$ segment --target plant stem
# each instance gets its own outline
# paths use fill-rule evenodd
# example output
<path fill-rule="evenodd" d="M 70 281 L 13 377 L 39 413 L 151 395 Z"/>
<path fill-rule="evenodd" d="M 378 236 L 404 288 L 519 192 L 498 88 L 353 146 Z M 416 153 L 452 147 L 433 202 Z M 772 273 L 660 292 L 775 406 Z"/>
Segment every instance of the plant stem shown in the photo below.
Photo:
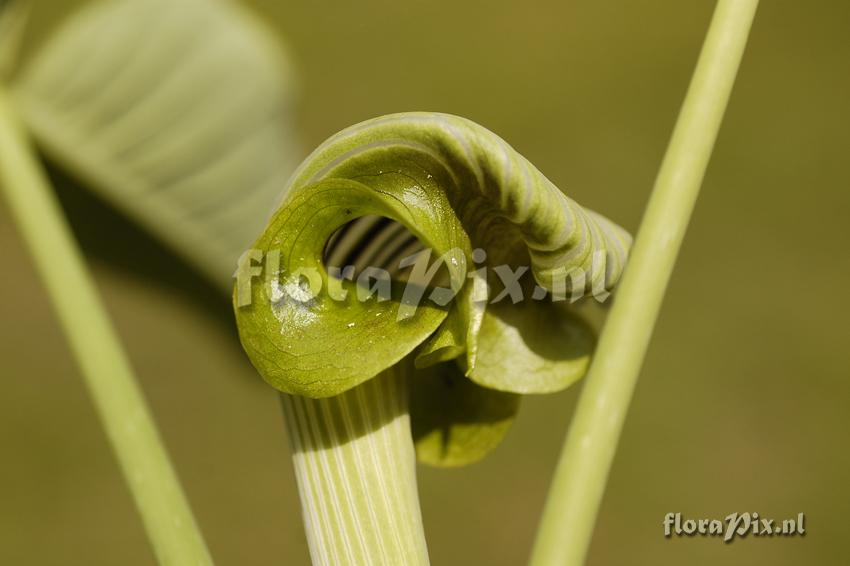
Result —
<path fill-rule="evenodd" d="M 604 329 L 556 469 L 531 559 L 532 566 L 579 566 L 584 562 L 625 416 L 663 298 L 716 138 L 740 62 L 758 2 L 754 0 L 719 0 L 698 63 L 658 176 L 616 298 Z"/>
<path fill-rule="evenodd" d="M 386 565 L 427 566 L 429 562 L 419 506 L 415 470 L 415 458 L 410 428 L 406 384 L 400 372 L 393 368 L 339 396 L 318 399 L 282 394 L 308 542 L 314 566 Z"/>
<path fill-rule="evenodd" d="M 85 262 L 31 145 L 17 119 L 10 98 L 0 85 L 0 185 L 4 190 L 13 216 L 27 245 L 46 288 L 136 503 L 159 563 L 167 566 L 208 565 L 212 562 L 128 361 L 86 267 Z"/>

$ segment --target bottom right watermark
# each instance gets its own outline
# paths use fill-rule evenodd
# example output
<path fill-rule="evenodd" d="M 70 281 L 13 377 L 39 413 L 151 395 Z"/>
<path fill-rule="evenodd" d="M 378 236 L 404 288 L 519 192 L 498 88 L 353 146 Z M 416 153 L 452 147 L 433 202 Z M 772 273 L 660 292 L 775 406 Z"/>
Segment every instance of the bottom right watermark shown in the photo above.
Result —
<path fill-rule="evenodd" d="M 663 521 L 664 535 L 667 539 L 673 536 L 682 537 L 705 536 L 722 538 L 723 543 L 731 543 L 735 538 L 758 537 L 788 537 L 805 535 L 805 513 L 798 513 L 794 518 L 779 520 L 770 519 L 761 517 L 757 512 L 732 513 L 721 519 L 702 519 L 683 518 L 681 513 L 666 513 Z"/>

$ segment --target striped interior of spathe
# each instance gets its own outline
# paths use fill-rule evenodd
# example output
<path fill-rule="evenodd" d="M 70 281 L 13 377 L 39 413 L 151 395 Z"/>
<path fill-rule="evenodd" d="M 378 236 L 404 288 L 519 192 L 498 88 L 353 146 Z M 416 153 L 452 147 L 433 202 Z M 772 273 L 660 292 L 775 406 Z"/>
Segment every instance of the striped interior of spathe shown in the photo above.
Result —
<path fill-rule="evenodd" d="M 426 249 L 425 245 L 403 225 L 389 218 L 373 215 L 366 215 L 345 224 L 334 233 L 325 245 L 324 260 L 327 268 L 337 268 L 332 274 L 340 274 L 348 267 L 354 268 L 352 278 L 356 277 L 368 268 L 376 268 L 387 271 L 394 281 L 408 281 L 409 268 L 401 268 L 402 261 L 411 258 Z M 445 284 L 445 273 L 441 269 L 432 284 Z"/>

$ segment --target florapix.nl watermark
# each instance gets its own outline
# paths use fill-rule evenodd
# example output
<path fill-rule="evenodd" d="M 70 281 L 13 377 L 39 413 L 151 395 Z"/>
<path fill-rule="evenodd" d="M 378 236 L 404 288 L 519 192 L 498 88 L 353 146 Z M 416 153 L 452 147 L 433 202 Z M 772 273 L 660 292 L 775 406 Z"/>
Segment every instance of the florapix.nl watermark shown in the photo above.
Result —
<path fill-rule="evenodd" d="M 757 537 L 788 537 L 805 535 L 805 513 L 798 513 L 796 517 L 777 520 L 760 516 L 757 512 L 732 513 L 721 519 L 693 518 L 683 518 L 681 513 L 670 512 L 666 514 L 662 523 L 665 537 L 680 536 L 690 537 L 697 536 L 722 538 L 723 542 L 730 543 L 736 538 Z"/>
<path fill-rule="evenodd" d="M 363 302 L 374 300 L 381 302 L 392 299 L 393 274 L 405 269 L 411 271 L 400 298 L 399 319 L 411 317 L 422 300 L 426 300 L 444 307 L 468 284 L 472 285 L 473 301 L 492 304 L 507 300 L 515 304 L 526 299 L 576 302 L 589 296 L 601 303 L 610 296 L 609 287 L 608 259 L 605 251 L 598 250 L 589 255 L 586 268 L 574 267 L 555 279 L 545 288 L 538 284 L 531 286 L 522 284 L 522 279 L 531 275 L 531 266 L 485 265 L 487 254 L 483 249 L 475 249 L 468 260 L 461 249 L 453 249 L 435 258 L 428 248 L 400 260 L 396 269 L 388 270 L 383 267 L 369 266 L 356 271 L 354 266 L 327 267 L 328 277 L 324 277 L 317 267 L 300 267 L 288 273 L 282 266 L 281 252 L 250 249 L 240 256 L 235 274 L 237 305 L 242 308 L 252 303 L 252 289 L 256 283 L 268 285 L 270 298 L 275 302 L 288 301 L 310 306 L 320 294 L 339 302 L 347 300 L 350 293 L 341 283 L 348 281 L 355 283 L 356 300 Z M 447 266 L 449 285 L 445 287 L 432 283 L 441 266 Z"/>

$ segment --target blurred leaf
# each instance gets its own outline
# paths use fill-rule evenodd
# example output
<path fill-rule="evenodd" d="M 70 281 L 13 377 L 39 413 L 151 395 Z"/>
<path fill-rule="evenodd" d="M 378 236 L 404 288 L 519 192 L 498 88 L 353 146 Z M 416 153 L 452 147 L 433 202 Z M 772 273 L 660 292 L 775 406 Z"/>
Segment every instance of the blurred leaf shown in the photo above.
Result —
<path fill-rule="evenodd" d="M 30 5 L 27 0 L 0 0 L 0 81 L 6 81 L 11 75 L 18 61 L 18 54 L 23 34 L 29 17 Z"/>
<path fill-rule="evenodd" d="M 293 166 L 293 144 L 290 128 L 291 70 L 277 42 L 251 14 L 229 0 L 107 0 L 94 3 L 75 14 L 26 68 L 14 86 L 22 114 L 41 147 L 54 160 L 93 187 L 105 199 L 148 230 L 222 286 L 228 288 L 237 257 L 258 233 Z"/>

